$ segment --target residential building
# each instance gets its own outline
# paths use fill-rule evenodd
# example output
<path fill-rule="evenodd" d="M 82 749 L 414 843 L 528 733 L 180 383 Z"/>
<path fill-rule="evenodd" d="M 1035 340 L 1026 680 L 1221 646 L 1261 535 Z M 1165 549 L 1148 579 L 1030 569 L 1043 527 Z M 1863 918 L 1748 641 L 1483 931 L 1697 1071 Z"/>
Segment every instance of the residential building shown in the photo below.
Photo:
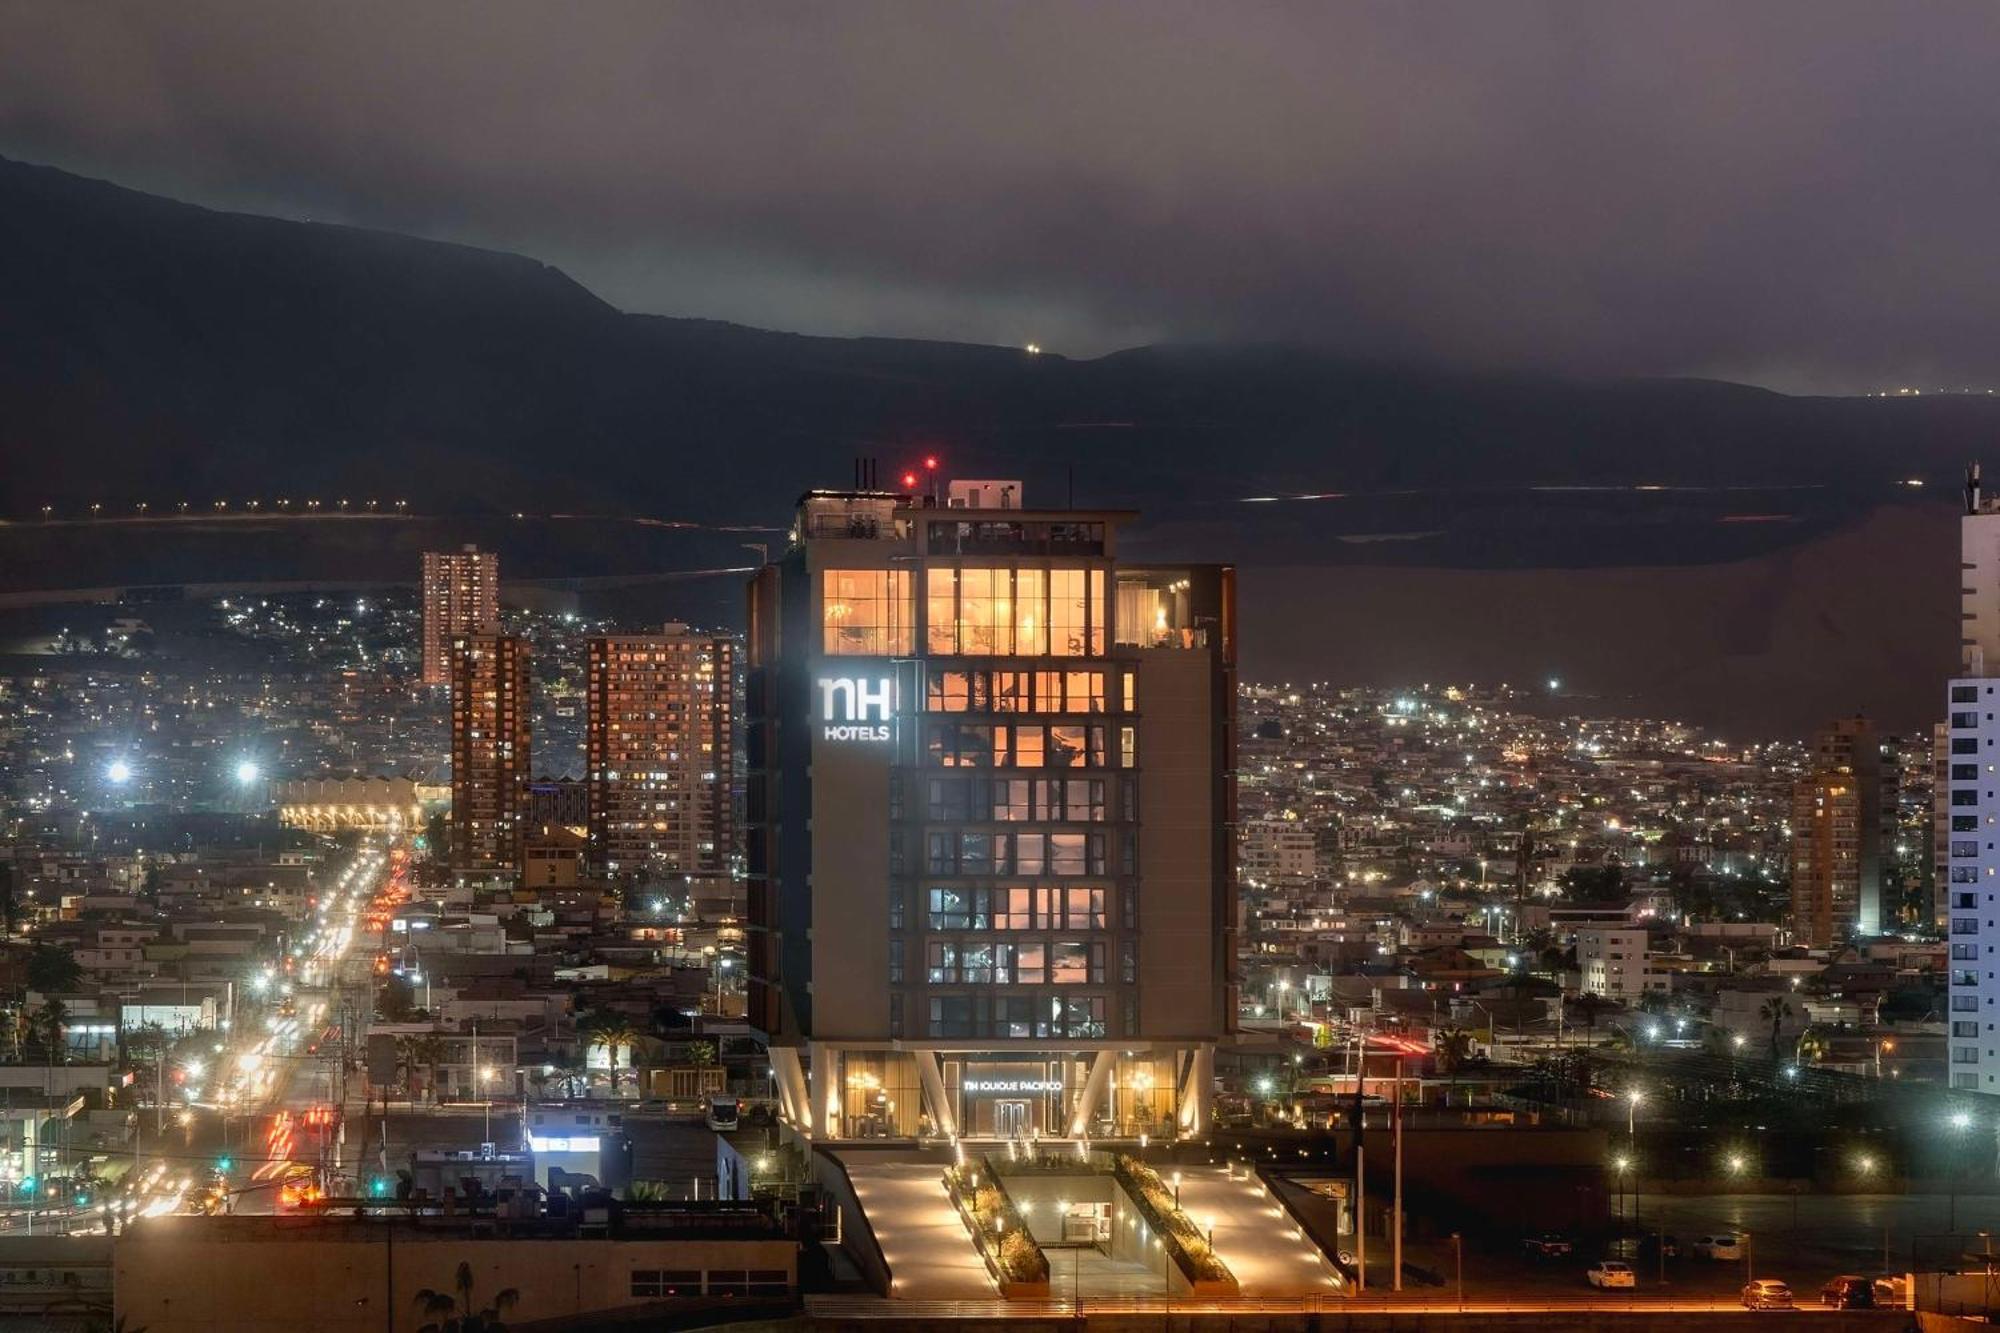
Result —
<path fill-rule="evenodd" d="M 1244 822 L 1241 835 L 1239 876 L 1244 886 L 1296 888 L 1310 885 L 1318 873 L 1318 852 L 1316 835 L 1310 827 L 1294 819 L 1268 818 Z"/>
<path fill-rule="evenodd" d="M 529 645 L 520 637 L 496 634 L 471 634 L 454 638 L 451 706 L 452 802 L 452 865 L 461 871 L 512 872 L 520 866 L 530 762 L 531 676 Z"/>
<path fill-rule="evenodd" d="M 424 552 L 422 559 L 422 647 L 421 682 L 426 685 L 448 685 L 452 678 L 452 641 L 463 635 L 495 632 L 498 628 L 498 553 L 481 551 L 469 544 L 458 552 Z"/>
<path fill-rule="evenodd" d="M 1792 928 L 1795 942 L 1823 950 L 1843 941 L 1856 929 L 1861 893 L 1859 845 L 1863 801 L 1860 786 L 1851 770 L 1821 770 L 1799 779 L 1794 786 L 1792 817 L 1793 847 L 1791 873 Z"/>
<path fill-rule="evenodd" d="M 1948 684 L 1948 876 L 1950 1083 L 1954 1088 L 2000 1093 L 2000 981 L 1996 981 L 1995 947 L 2000 944 L 1995 879 L 2000 870 L 2000 772 L 2000 577 L 2000 504 L 1983 496 L 1977 464 L 1968 473 L 1965 513 L 1961 520 L 1961 566 L 1962 626 L 1960 675 Z"/>
<path fill-rule="evenodd" d="M 606 874 L 650 873 L 708 877 L 728 876 L 735 837 L 732 785 L 736 645 L 730 637 L 691 632 L 686 625 L 670 624 L 657 634 L 596 636 L 588 641 L 586 687 L 586 772 L 590 859 L 594 868 Z"/>
<path fill-rule="evenodd" d="M 1125 511 L 1024 509 L 1018 483 L 954 483 L 942 498 L 872 491 L 812 492 L 802 498 L 788 548 L 751 582 L 747 672 L 749 1019 L 767 1038 L 785 1113 L 819 1140 L 932 1131 L 978 1137 L 1206 1131 L 1216 1040 L 1235 1027 L 1234 782 L 1235 640 L 1233 571 L 1225 566 L 1133 567 L 1117 559 Z"/>
<path fill-rule="evenodd" d="M 1642 929 L 1610 929 L 1593 927 L 1577 930 L 1576 946 L 1581 991 L 1631 1003 L 1649 990 L 1665 993 L 1669 986 L 1669 976 L 1650 967 L 1648 959 L 1648 932 Z"/>

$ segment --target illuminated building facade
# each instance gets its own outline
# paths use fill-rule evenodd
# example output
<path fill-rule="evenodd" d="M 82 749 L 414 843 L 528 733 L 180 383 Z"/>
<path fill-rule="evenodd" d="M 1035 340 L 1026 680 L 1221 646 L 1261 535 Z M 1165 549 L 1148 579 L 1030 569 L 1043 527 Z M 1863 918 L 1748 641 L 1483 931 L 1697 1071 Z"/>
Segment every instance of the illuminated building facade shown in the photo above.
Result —
<path fill-rule="evenodd" d="M 1129 512 L 1021 509 L 1018 483 L 955 483 L 941 500 L 872 491 L 808 493 L 787 549 L 752 581 L 746 670 L 750 1021 L 768 1036 L 785 1114 L 820 1140 L 951 1132 L 970 1137 L 1172 1134 L 1206 1131 L 1216 1042 L 1234 1017 L 1234 572 L 1225 566 L 1121 566 L 1116 543 Z"/>
<path fill-rule="evenodd" d="M 1960 677 L 1949 681 L 1946 722 L 1947 858 L 1949 1075 L 1952 1088 L 2000 1093 L 2000 980 L 1996 980 L 1995 949 L 2000 942 L 1996 896 L 2000 894 L 2000 714 L 2000 504 L 1984 497 L 1976 464 L 1967 477 L 1965 513 L 1961 520 L 1961 570 L 1962 624 Z"/>
<path fill-rule="evenodd" d="M 703 877 L 727 876 L 735 837 L 732 785 L 736 645 L 729 637 L 692 633 L 683 625 L 668 625 L 662 633 L 595 637 L 588 641 L 586 684 L 586 765 L 589 853 L 593 867 L 607 875 L 646 871 Z"/>
<path fill-rule="evenodd" d="M 498 554 L 480 551 L 470 544 L 458 552 L 424 552 L 422 559 L 422 684 L 445 686 L 452 680 L 451 647 L 454 639 L 465 634 L 495 632 L 498 628 Z"/>
<path fill-rule="evenodd" d="M 515 635 L 468 634 L 453 639 L 451 689 L 452 806 L 451 810 L 452 864 L 458 871 L 510 873 L 520 869 L 530 770 L 531 686 L 530 652 L 525 640 Z"/>

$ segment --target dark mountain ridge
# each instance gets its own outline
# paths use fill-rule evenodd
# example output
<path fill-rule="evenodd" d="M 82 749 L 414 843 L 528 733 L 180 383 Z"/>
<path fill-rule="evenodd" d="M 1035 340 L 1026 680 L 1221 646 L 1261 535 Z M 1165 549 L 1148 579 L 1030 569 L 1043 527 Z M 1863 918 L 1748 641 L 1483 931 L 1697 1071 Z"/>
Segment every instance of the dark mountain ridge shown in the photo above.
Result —
<path fill-rule="evenodd" d="M 1902 674 L 1950 648 L 1950 488 L 2000 427 L 1993 397 L 1813 398 L 1700 379 L 1589 380 L 1362 363 L 1287 346 L 1155 346 L 1084 360 L 1011 348 L 884 338 L 826 338 L 619 311 L 552 267 L 519 256 L 350 228 L 209 211 L 38 166 L 0 163 L 0 521 L 0 592 L 146 582 L 338 578 L 412 567 L 389 549 L 451 538 L 454 519 L 489 542 L 507 514 L 593 516 L 524 524 L 497 538 L 520 576 L 560 578 L 741 565 L 751 532 L 692 533 L 669 542 L 610 530 L 617 515 L 782 527 L 799 490 L 847 483 L 855 456 L 878 457 L 884 480 L 933 451 L 958 475 L 1022 477 L 1031 502 L 1111 504 L 1144 511 L 1131 551 L 1244 565 L 1251 672 L 1388 678 L 1403 669 L 1478 677 L 1565 656 L 1563 635 L 1591 642 L 1589 690 L 1622 677 L 1695 714 L 1762 716 L 1717 661 L 1754 662 L 1757 680 L 1788 681 L 1782 722 L 1858 705 L 1841 673 L 1861 663 L 1873 702 L 1901 719 L 1928 716 L 1935 681 Z M 407 499 L 428 525 L 392 540 L 327 526 L 39 523 L 40 512 L 120 514 L 316 495 Z M 1765 617 L 1805 628 L 1747 644 L 1739 628 Z M 1933 503 L 1878 521 L 1916 477 Z M 1852 590 L 1833 621 L 1805 609 L 1828 588 Z M 662 617 L 735 603 L 710 591 L 694 609 L 660 594 Z M 1701 627 L 1708 608 L 1735 627 L 1724 644 Z"/>
<path fill-rule="evenodd" d="M 0 160 L 0 443 L 12 464 L 0 486 L 0 513 L 189 496 L 393 489 L 432 512 L 586 502 L 640 512 L 767 513 L 807 483 L 841 483 L 855 454 L 882 456 L 886 473 L 917 450 L 947 451 L 958 470 L 1024 474 L 1043 496 L 1049 488 L 1170 513 L 1189 502 L 1284 492 L 1476 491 L 1564 485 L 1814 486 L 1871 504 L 1883 485 L 1911 472 L 1942 480 L 2000 425 L 2000 407 L 1985 399 L 1813 399 L 1704 380 L 1590 381 L 1365 365 L 1286 347 L 1147 347 L 1084 361 L 990 346 L 781 334 L 713 321 L 622 314 L 553 268 L 517 256 L 351 228 L 215 212 L 42 168 Z M 1808 523 L 1856 514 L 1851 498 L 1814 505 Z"/>

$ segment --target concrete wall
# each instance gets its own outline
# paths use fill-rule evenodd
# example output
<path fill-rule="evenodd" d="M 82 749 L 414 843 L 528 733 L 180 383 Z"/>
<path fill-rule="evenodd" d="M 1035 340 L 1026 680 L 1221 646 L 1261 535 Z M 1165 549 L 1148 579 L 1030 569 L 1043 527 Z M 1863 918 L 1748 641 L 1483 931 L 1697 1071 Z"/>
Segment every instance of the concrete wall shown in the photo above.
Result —
<path fill-rule="evenodd" d="M 417 1327 L 415 1297 L 422 1288 L 451 1292 L 458 1264 L 471 1264 L 477 1305 L 504 1288 L 518 1289 L 520 1302 L 505 1319 L 510 1325 L 645 1304 L 631 1294 L 633 1269 L 777 1269 L 795 1276 L 795 1245 L 789 1240 L 725 1241 L 589 1241 L 554 1239 L 507 1240 L 430 1235 L 399 1225 L 391 1245 L 387 1225 L 324 1228 L 326 1239 L 278 1224 L 251 1237 L 243 1228 L 208 1228 L 195 1219 L 166 1218 L 138 1224 L 117 1245 L 113 1258 L 118 1319 L 154 1333 L 205 1333 L 209 1330 L 284 1333 L 307 1327 L 323 1333 L 379 1333 L 392 1309 L 397 1327 Z"/>
<path fill-rule="evenodd" d="M 1215 883 L 1214 837 L 1223 812 L 1213 809 L 1214 738 L 1211 696 L 1215 664 L 1208 652 L 1164 649 L 1134 653 L 1140 665 L 1137 697 L 1140 837 L 1139 868 L 1139 1030 L 1142 1038 L 1212 1040 L 1225 1026 L 1219 1011 L 1222 939 L 1216 937 L 1212 896 L 1234 892 L 1231 885 Z"/>

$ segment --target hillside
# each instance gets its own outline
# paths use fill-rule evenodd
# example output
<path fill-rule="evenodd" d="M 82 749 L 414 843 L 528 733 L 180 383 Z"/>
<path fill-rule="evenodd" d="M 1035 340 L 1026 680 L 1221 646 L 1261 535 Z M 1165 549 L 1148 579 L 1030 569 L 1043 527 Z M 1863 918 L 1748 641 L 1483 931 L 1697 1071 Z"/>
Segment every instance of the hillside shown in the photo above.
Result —
<path fill-rule="evenodd" d="M 1798 589 L 1895 588 L 1873 616 L 1856 600 L 1835 634 L 1803 620 L 1747 657 L 1777 690 L 1790 671 L 1841 673 L 1862 657 L 1887 665 L 1878 637 L 1951 634 L 1910 609 L 1930 602 L 1924 539 L 1868 545 L 1881 506 L 1913 498 L 1902 479 L 1924 477 L 1936 501 L 1949 499 L 1961 464 L 2000 432 L 2000 403 L 1988 398 L 1807 399 L 1701 380 L 1592 382 L 1360 364 L 1284 347 L 1150 347 L 1086 361 L 973 345 L 813 337 L 620 312 L 554 269 L 523 257 L 333 226 L 220 213 L 0 159 L 0 521 L 0 592 L 130 582 L 354 577 L 360 567 L 403 570 L 405 548 L 469 533 L 504 546 L 511 569 L 547 579 L 740 564 L 754 532 L 693 533 L 667 544 L 607 529 L 619 515 L 781 528 L 800 489 L 847 482 L 856 455 L 879 457 L 885 478 L 923 452 L 944 454 L 953 472 L 1025 478 L 1031 501 L 1120 504 L 1146 512 L 1133 554 L 1234 560 L 1246 568 L 1247 605 L 1290 625 L 1285 598 L 1324 608 L 1317 635 L 1245 636 L 1270 669 L 1495 676 L 1589 642 L 1609 675 L 1724 708 L 1732 683 L 1707 673 L 1762 604 L 1736 595 L 1779 567 Z M 128 515 L 134 506 L 338 495 L 406 498 L 426 522 L 390 539 L 309 524 L 39 524 L 41 507 Z M 1828 561 L 1869 561 L 1858 583 Z"/>

